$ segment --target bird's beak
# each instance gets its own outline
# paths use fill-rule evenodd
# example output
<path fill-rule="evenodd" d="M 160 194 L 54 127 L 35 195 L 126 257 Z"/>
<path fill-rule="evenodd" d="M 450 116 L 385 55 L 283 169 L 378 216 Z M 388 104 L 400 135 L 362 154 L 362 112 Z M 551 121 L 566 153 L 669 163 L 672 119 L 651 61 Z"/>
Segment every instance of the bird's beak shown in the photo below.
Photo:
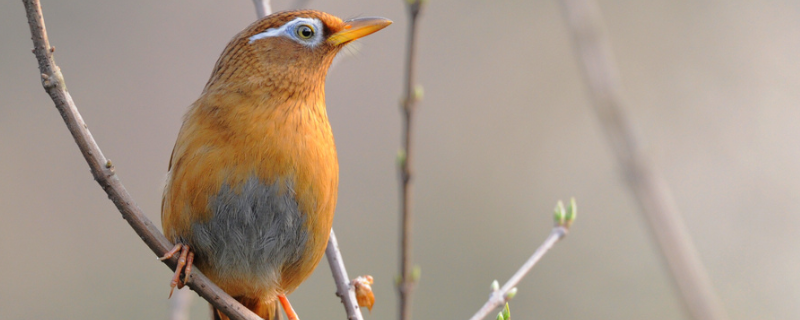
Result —
<path fill-rule="evenodd" d="M 345 21 L 343 29 L 330 36 L 327 41 L 334 46 L 345 44 L 349 42 L 371 34 L 384 28 L 392 23 L 392 21 L 381 17 L 365 17 Z"/>

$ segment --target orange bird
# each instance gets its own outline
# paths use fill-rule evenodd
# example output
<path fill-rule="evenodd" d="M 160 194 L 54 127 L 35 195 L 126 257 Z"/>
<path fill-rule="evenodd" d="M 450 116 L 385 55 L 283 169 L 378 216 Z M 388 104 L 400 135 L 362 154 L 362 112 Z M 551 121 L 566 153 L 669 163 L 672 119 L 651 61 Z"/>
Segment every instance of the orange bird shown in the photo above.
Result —
<path fill-rule="evenodd" d="M 280 302 L 290 319 L 298 318 L 285 297 L 312 273 L 323 255 L 328 240 L 337 199 L 338 165 L 334 141 L 325 106 L 324 84 L 327 72 L 335 55 L 348 43 L 388 26 L 392 21 L 382 18 L 362 18 L 345 21 L 323 12 L 306 10 L 277 13 L 260 19 L 235 36 L 223 51 L 200 97 L 191 106 L 186 114 L 172 153 L 162 205 L 162 223 L 165 234 L 176 245 L 162 260 L 180 253 L 179 265 L 171 283 L 172 288 L 183 285 L 181 274 L 189 275 L 193 264 L 225 291 L 264 319 L 273 319 Z M 215 311 L 216 318 L 227 319 L 225 315 Z"/>

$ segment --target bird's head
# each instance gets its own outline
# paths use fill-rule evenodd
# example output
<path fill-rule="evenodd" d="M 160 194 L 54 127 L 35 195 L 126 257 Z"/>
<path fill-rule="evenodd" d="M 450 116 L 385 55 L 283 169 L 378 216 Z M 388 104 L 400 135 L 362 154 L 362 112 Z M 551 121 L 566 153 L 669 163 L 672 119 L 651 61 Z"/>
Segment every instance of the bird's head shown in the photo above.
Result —
<path fill-rule="evenodd" d="M 247 85 L 251 91 L 255 87 L 261 88 L 272 96 L 281 95 L 294 96 L 307 94 L 322 90 L 327 72 L 334 57 L 346 44 L 375 32 L 391 24 L 390 20 L 383 18 L 361 18 L 344 21 L 337 17 L 322 12 L 309 10 L 274 13 L 257 21 L 235 36 L 224 50 L 217 63 L 205 91 L 241 91 Z"/>

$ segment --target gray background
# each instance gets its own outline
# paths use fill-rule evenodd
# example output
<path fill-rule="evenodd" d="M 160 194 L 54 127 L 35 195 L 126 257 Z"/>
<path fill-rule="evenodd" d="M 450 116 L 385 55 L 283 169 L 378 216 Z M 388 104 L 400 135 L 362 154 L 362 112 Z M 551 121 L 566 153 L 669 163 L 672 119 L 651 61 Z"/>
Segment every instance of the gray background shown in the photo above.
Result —
<path fill-rule="evenodd" d="M 644 221 L 619 174 L 589 102 L 557 1 L 465 1 L 429 0 L 420 28 L 419 79 L 426 89 L 416 122 L 415 257 L 423 272 L 413 304 L 415 319 L 465 319 L 486 300 L 492 279 L 506 280 L 549 232 L 551 211 L 556 200 L 576 196 L 582 211 L 573 231 L 523 282 L 511 306 L 516 319 L 685 319 Z M 733 319 L 800 319 L 800 254 L 797 243 L 800 220 L 800 150 L 797 143 L 800 132 L 800 2 L 794 1 L 600 1 L 630 103 L 629 114 L 647 143 L 647 149 L 666 176 L 713 281 Z M 166 319 L 169 270 L 137 238 L 95 182 L 40 82 L 22 4 L 18 1 L 0 2 L 0 284 L 0 319 Z M 160 188 L 183 111 L 199 94 L 215 61 L 230 37 L 255 19 L 251 1 L 150 1 L 45 1 L 44 10 L 50 38 L 72 94 L 106 156 L 113 160 L 124 184 L 152 220 L 159 221 Z M 362 41 L 360 50 L 334 68 L 327 80 L 328 108 L 341 160 L 340 196 L 335 225 L 350 274 L 373 274 L 378 302 L 368 319 L 395 319 L 398 215 L 395 159 L 400 139 L 400 98 L 407 23 L 403 1 L 311 1 L 309 6 L 347 18 L 377 14 L 394 20 L 396 24 Z M 290 298 L 303 319 L 344 319 L 326 263 Z M 207 318 L 207 304 L 196 299 L 192 309 L 195 320 Z M 288 1 L 276 1 L 274 9 L 288 8 Z"/>

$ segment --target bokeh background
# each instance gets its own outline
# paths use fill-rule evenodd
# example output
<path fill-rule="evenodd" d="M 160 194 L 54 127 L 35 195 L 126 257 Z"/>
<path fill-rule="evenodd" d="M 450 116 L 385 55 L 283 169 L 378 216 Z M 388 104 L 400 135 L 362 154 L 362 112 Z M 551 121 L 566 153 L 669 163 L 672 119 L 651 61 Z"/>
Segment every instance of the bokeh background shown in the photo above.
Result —
<path fill-rule="evenodd" d="M 425 89 L 416 124 L 416 155 L 414 256 L 423 273 L 413 303 L 415 319 L 466 319 L 487 299 L 492 279 L 506 280 L 550 232 L 552 207 L 557 200 L 576 196 L 581 210 L 571 234 L 522 282 L 510 308 L 517 319 L 686 319 L 639 209 L 627 189 L 588 101 L 587 91 L 557 1 L 473 1 L 429 0 L 420 24 L 419 81 Z M 665 174 L 709 273 L 732 319 L 800 319 L 800 146 L 800 1 L 653 1 L 600 1 L 627 94 L 630 116 L 647 145 L 647 151 Z M 54 106 L 41 87 L 23 7 L 19 1 L 1 1 L 0 10 L 0 319 L 166 319 L 170 272 L 134 234 L 93 179 Z M 123 182 L 152 221 L 159 221 L 160 189 L 182 114 L 200 92 L 219 53 L 233 35 L 256 18 L 250 0 L 222 1 L 43 1 L 49 35 L 73 97 L 106 156 L 113 160 Z M 339 63 L 327 78 L 328 109 L 340 155 L 341 187 L 335 226 L 350 275 L 373 274 L 377 302 L 368 319 L 396 319 L 397 307 L 394 280 L 398 270 L 398 189 L 395 159 L 400 143 L 400 100 L 407 19 L 403 1 L 313 0 L 307 6 L 347 18 L 381 14 L 396 24 L 362 41 L 355 55 Z M 304 320 L 345 318 L 325 261 L 291 299 Z M 207 303 L 194 299 L 192 319 L 208 319 Z M 287 9 L 291 2 L 275 0 L 273 9 Z"/>

